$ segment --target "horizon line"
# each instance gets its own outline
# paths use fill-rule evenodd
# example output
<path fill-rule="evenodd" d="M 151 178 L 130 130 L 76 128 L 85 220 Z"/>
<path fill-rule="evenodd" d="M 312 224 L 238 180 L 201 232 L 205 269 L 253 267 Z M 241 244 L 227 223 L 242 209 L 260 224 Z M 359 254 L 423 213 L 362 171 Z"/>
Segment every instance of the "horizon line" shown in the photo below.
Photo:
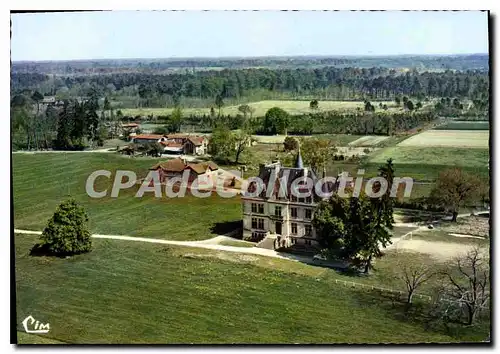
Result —
<path fill-rule="evenodd" d="M 489 52 L 481 53 L 457 53 L 425 54 L 418 54 L 414 53 L 406 54 L 363 54 L 359 55 L 353 54 L 347 54 L 317 55 L 313 54 L 297 55 L 273 55 L 251 56 L 203 56 L 181 57 L 137 57 L 105 58 L 90 58 L 68 59 L 53 59 L 31 60 L 27 59 L 17 60 L 11 60 L 11 63 L 16 63 L 31 62 L 35 63 L 54 62 L 70 62 L 93 61 L 133 60 L 174 60 L 178 61 L 187 60 L 212 60 L 216 59 L 221 60 L 257 59 L 305 58 L 321 58 L 344 59 L 367 58 L 384 58 L 407 57 L 439 57 L 462 56 L 467 56 L 480 55 L 489 56 Z"/>

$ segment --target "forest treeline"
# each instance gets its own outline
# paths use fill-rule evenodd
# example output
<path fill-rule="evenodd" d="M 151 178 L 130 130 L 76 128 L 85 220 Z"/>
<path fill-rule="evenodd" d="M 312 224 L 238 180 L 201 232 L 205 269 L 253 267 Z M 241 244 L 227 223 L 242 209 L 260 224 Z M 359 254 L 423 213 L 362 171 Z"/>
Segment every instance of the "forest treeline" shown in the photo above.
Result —
<path fill-rule="evenodd" d="M 360 57 L 324 56 L 267 57 L 233 58 L 177 58 L 155 59 L 114 59 L 92 60 L 28 62 L 30 61 L 12 62 L 12 72 L 32 72 L 63 75 L 68 74 L 81 74 L 104 73 L 135 71 L 139 72 L 176 70 L 180 69 L 189 70 L 197 70 L 223 68 L 241 69 L 248 68 L 292 68 L 325 66 L 370 68 L 371 67 L 383 67 L 396 69 L 401 68 L 415 68 L 431 70 L 466 70 L 473 69 L 488 70 L 488 54 L 472 54 L 470 55 L 440 56 L 427 55 L 423 56 L 364 56 Z"/>
<path fill-rule="evenodd" d="M 241 98 L 257 92 L 274 92 L 341 100 L 393 100 L 396 95 L 405 95 L 421 99 L 425 97 L 455 97 L 486 101 L 488 97 L 489 81 L 488 72 L 478 70 L 430 72 L 419 72 L 414 70 L 403 73 L 385 67 L 359 68 L 345 68 L 324 67 L 312 69 L 301 68 L 272 70 L 268 69 L 230 69 L 182 73 L 160 74 L 138 73 L 117 73 L 102 75 L 84 75 L 58 76 L 35 73 L 12 73 L 11 78 L 11 88 L 13 93 L 20 93 L 24 90 L 36 90 L 45 95 L 55 95 L 61 98 L 69 98 L 77 96 L 88 96 L 91 92 L 100 96 L 137 97 L 137 107 L 165 107 L 167 102 L 173 105 L 179 105 L 183 98 L 192 98 L 210 100 L 219 95 L 227 99 Z"/>

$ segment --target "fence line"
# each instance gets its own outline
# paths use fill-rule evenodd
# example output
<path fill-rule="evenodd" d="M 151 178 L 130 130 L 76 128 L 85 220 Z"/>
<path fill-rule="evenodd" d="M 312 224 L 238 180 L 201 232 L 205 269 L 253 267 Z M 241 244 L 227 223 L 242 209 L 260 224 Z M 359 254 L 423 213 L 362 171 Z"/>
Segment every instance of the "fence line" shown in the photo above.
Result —
<path fill-rule="evenodd" d="M 378 287 L 373 285 L 369 285 L 355 282 L 336 279 L 335 280 L 336 285 L 339 283 L 345 286 L 350 286 L 353 288 L 357 287 L 362 289 L 367 288 L 373 290 L 377 290 L 390 293 L 402 295 L 407 292 L 405 292 L 398 290 L 388 288 Z M 411 296 L 432 301 L 432 296 L 427 295 L 423 294 L 416 294 L 416 293 Z M 464 302 L 460 300 L 452 300 L 444 298 L 440 298 L 439 301 L 462 303 Z M 482 307 L 489 308 L 489 304 Z"/>
<path fill-rule="evenodd" d="M 344 285 L 345 286 L 358 287 L 363 289 L 366 288 L 373 290 L 377 290 L 396 294 L 403 295 L 403 291 L 391 289 L 390 288 L 376 287 L 378 286 L 364 284 L 350 281 L 346 281 L 337 279 L 334 280 L 336 284 L 340 283 Z M 424 298 L 428 299 L 429 301 L 432 299 L 431 296 L 419 294 L 414 294 L 413 297 L 417 297 Z"/>

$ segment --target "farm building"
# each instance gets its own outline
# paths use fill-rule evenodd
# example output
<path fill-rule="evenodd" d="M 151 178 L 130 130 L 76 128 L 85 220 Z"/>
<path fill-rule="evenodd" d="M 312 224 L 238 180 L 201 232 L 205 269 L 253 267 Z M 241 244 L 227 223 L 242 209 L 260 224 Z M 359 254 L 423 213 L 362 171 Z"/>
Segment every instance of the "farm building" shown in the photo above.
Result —
<path fill-rule="evenodd" d="M 140 135 L 130 135 L 131 141 L 135 143 L 141 144 L 157 142 L 161 144 L 164 148 L 164 153 L 171 154 L 201 155 L 205 155 L 207 153 L 208 143 L 208 138 L 201 136 L 182 134 L 171 134 L 167 135 L 149 134 L 142 134 Z"/>
<path fill-rule="evenodd" d="M 142 144 L 158 142 L 165 141 L 166 139 L 167 138 L 163 135 L 155 134 L 142 134 L 138 135 L 132 136 L 131 137 L 132 142 L 138 144 Z"/>
<path fill-rule="evenodd" d="M 208 139 L 205 137 L 192 136 L 187 138 L 185 143 L 184 146 L 184 154 L 201 155 L 205 155 L 207 152 L 208 143 Z"/>
<path fill-rule="evenodd" d="M 208 183 L 210 177 L 220 168 L 212 161 L 197 163 L 188 163 L 184 160 L 180 158 L 176 158 L 165 162 L 158 163 L 151 167 L 150 170 L 158 171 L 161 183 L 167 182 L 169 178 L 178 177 L 182 177 L 185 171 L 189 171 L 189 183 L 191 183 L 195 180 L 202 181 L 206 181 L 203 183 Z"/>

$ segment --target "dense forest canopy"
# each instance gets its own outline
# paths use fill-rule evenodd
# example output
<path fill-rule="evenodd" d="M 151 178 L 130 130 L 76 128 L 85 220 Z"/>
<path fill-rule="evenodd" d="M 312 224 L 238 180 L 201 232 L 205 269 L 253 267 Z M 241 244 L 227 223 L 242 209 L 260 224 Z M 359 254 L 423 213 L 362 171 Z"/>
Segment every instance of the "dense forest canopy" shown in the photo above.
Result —
<path fill-rule="evenodd" d="M 167 101 L 166 97 L 173 98 L 174 103 L 181 97 L 213 100 L 215 96 L 220 95 L 225 98 L 236 98 L 248 96 L 255 92 L 280 92 L 292 95 L 316 95 L 341 100 L 368 99 L 390 100 L 399 94 L 414 96 L 419 98 L 428 97 L 457 97 L 475 99 L 486 99 L 489 85 L 489 72 L 482 69 L 423 71 L 415 69 L 394 69 L 380 66 L 367 68 L 326 66 L 314 68 L 273 69 L 265 68 L 231 69 L 197 71 L 188 69 L 174 73 L 120 72 L 105 74 L 71 75 L 64 76 L 40 73 L 35 67 L 33 72 L 19 72 L 14 69 L 11 78 L 11 88 L 13 93 L 20 93 L 24 90 L 36 90 L 45 95 L 58 95 L 62 98 L 73 96 L 86 96 L 95 91 L 100 95 L 137 96 L 142 99 L 141 106 L 148 107 L 163 107 Z"/>

